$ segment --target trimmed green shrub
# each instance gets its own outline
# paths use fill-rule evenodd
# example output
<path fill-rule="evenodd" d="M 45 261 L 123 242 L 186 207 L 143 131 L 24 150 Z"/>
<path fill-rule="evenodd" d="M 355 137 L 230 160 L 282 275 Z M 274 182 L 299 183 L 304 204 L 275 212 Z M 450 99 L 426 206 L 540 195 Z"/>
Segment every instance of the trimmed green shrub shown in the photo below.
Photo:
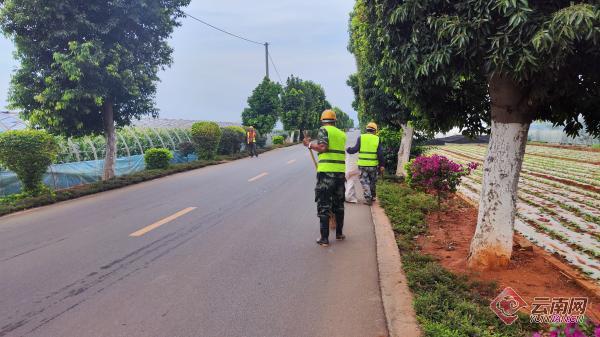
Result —
<path fill-rule="evenodd" d="M 221 129 L 222 133 L 219 149 L 219 154 L 232 154 L 240 152 L 241 146 L 245 141 L 246 134 L 245 130 L 241 127 L 237 126 L 229 126 Z"/>
<path fill-rule="evenodd" d="M 284 136 L 274 136 L 272 140 L 273 144 L 275 145 L 279 145 L 283 144 L 285 139 Z"/>
<path fill-rule="evenodd" d="M 191 133 L 192 135 L 192 139 L 196 147 L 196 152 L 199 159 L 210 160 L 215 158 L 218 149 L 222 134 L 221 128 L 219 127 L 217 123 L 205 121 L 203 122 L 198 122 L 193 124 Z"/>
<path fill-rule="evenodd" d="M 44 131 L 34 130 L 15 130 L 1 133 L 0 134 L 0 163 L 5 167 L 12 171 L 17 175 L 23 186 L 23 192 L 32 195 L 38 195 L 44 190 L 44 186 L 42 182 L 43 176 L 52 162 L 56 159 L 59 147 L 54 137 Z"/>
<path fill-rule="evenodd" d="M 169 167 L 170 161 L 173 157 L 173 155 L 169 149 L 163 148 L 153 148 L 146 151 L 144 155 L 144 159 L 146 164 L 146 169 L 152 170 L 153 169 L 165 169 Z"/>

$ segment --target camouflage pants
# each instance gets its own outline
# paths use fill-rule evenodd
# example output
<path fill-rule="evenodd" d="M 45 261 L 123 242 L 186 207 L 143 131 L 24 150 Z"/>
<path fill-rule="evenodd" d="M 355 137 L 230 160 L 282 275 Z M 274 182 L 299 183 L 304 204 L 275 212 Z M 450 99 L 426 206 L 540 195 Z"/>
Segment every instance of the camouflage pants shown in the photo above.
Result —
<path fill-rule="evenodd" d="M 362 186 L 364 193 L 364 197 L 366 201 L 374 200 L 376 196 L 376 185 L 378 173 L 377 167 L 359 167 L 360 171 L 360 182 Z"/>
<path fill-rule="evenodd" d="M 315 190 L 315 200 L 317 204 L 317 215 L 320 217 L 329 215 L 330 211 L 336 214 L 344 214 L 345 188 L 345 173 L 339 173 L 319 172 L 317 175 L 317 182 Z"/>

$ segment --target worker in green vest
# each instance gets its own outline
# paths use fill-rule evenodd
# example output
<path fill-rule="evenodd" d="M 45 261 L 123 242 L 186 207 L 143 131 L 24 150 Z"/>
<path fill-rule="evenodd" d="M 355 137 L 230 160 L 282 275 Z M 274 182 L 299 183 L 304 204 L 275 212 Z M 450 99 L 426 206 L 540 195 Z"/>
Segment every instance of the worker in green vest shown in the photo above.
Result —
<path fill-rule="evenodd" d="M 345 157 L 346 133 L 335 127 L 336 119 L 336 115 L 334 111 L 330 110 L 326 110 L 322 113 L 321 120 L 322 126 L 319 130 L 318 139 L 312 143 L 310 138 L 306 137 L 303 142 L 308 148 L 317 152 L 319 159 L 317 169 L 317 181 L 315 191 L 315 200 L 317 204 L 317 214 L 320 220 L 320 232 L 321 236 L 317 243 L 322 246 L 328 246 L 329 242 L 329 217 L 334 216 L 337 223 L 336 230 L 336 240 L 342 240 L 346 239 L 343 233 L 344 219 L 345 179 Z"/>
<path fill-rule="evenodd" d="M 368 123 L 366 130 L 367 132 L 359 137 L 355 146 L 347 148 L 347 153 L 352 154 L 359 153 L 358 164 L 357 162 L 360 172 L 360 181 L 363 188 L 365 201 L 366 204 L 371 205 L 376 198 L 376 186 L 378 171 L 383 175 L 384 167 L 384 159 L 380 139 L 376 134 L 378 130 L 378 126 L 374 123 Z"/>

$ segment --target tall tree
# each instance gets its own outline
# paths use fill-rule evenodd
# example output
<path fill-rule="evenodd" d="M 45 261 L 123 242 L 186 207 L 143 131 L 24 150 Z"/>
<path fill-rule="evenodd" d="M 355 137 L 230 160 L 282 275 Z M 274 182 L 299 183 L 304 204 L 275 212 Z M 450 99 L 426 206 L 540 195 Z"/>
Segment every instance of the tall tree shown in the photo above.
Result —
<path fill-rule="evenodd" d="M 477 134 L 491 128 L 491 138 L 485 164 L 477 228 L 471 247 L 469 266 L 482 269 L 508 265 L 512 252 L 517 187 L 530 123 L 534 120 L 545 120 L 564 127 L 569 134 L 576 134 L 585 127 L 590 134 L 600 135 L 600 35 L 600 6 L 597 1 L 495 0 L 469 1 L 406 0 L 402 1 L 373 0 L 366 2 L 366 11 L 373 22 L 372 31 L 377 37 L 375 50 L 384 50 L 382 60 L 377 69 L 378 77 L 388 91 L 407 100 L 421 120 L 425 120 L 433 131 L 446 131 L 456 126 L 468 134 Z"/>
<path fill-rule="evenodd" d="M 397 130 L 402 128 L 402 138 L 398 151 L 397 175 L 405 175 L 404 165 L 409 161 L 414 131 L 411 121 L 411 111 L 403 101 L 394 93 L 389 91 L 378 82 L 376 70 L 383 56 L 383 50 L 377 49 L 379 45 L 375 42 L 377 37 L 373 28 L 373 19 L 366 10 L 366 0 L 358 0 L 350 17 L 349 30 L 350 36 L 349 51 L 355 55 L 358 72 L 352 75 L 347 82 L 352 88 L 355 94 L 354 108 L 358 111 L 360 123 L 363 127 L 371 121 L 375 121 L 383 126 L 388 126 Z"/>
<path fill-rule="evenodd" d="M 260 134 L 265 135 L 271 132 L 275 126 L 281 111 L 281 100 L 280 95 L 282 90 L 281 86 L 265 77 L 261 83 L 253 90 L 252 95 L 247 99 L 248 105 L 242 113 L 242 120 L 244 125 L 249 126 L 254 126 Z"/>
<path fill-rule="evenodd" d="M 287 81 L 282 94 L 282 109 L 281 119 L 285 130 L 300 130 L 300 137 L 303 137 L 303 130 L 313 130 L 319 128 L 320 124 L 320 115 L 326 109 L 331 108 L 331 104 L 327 101 L 324 89 L 320 85 L 310 81 L 305 81 L 292 75 Z"/>
<path fill-rule="evenodd" d="M 338 107 L 334 107 L 333 109 L 336 113 L 337 120 L 336 123 L 336 127 L 340 128 L 341 129 L 346 130 L 354 127 L 354 121 L 350 118 L 351 117 Z"/>
<path fill-rule="evenodd" d="M 158 112 L 154 104 L 158 71 L 171 64 L 172 49 L 168 46 L 167 41 L 183 14 L 180 8 L 189 4 L 190 0 L 132 0 L 128 1 L 76 0 L 5 0 L 0 10 L 0 26 L 16 45 L 16 56 L 20 62 L 20 66 L 13 75 L 9 97 L 11 107 L 22 110 L 23 115 L 32 125 L 44 128 L 53 133 L 71 136 L 103 132 L 107 140 L 103 179 L 113 178 L 116 153 L 115 126 L 128 125 L 132 119 L 148 114 L 157 116 Z"/>

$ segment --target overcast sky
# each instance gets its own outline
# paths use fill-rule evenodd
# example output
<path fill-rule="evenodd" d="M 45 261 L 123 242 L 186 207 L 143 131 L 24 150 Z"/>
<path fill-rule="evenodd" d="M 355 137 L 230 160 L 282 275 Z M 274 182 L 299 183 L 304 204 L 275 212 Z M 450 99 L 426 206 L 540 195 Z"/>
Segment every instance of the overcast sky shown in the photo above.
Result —
<path fill-rule="evenodd" d="M 347 112 L 356 120 L 356 114 L 351 107 L 353 96 L 351 89 L 346 85 L 346 78 L 356 70 L 353 57 L 347 50 L 348 35 L 347 31 L 348 15 L 353 6 L 354 0 L 262 0 L 258 1 L 236 0 L 192 0 L 190 6 L 185 9 L 188 13 L 237 34 L 245 36 L 253 40 L 270 42 L 272 55 L 283 80 L 291 74 L 320 83 L 324 88 L 330 102 Z M 261 81 L 265 74 L 264 47 L 230 37 L 185 17 L 182 27 L 177 28 L 171 41 L 174 52 L 174 64 L 159 75 L 162 81 L 158 86 L 157 105 L 163 118 L 202 119 L 237 122 L 241 120 L 240 115 L 253 88 Z M 13 44 L 0 35 L 0 110 L 5 108 L 10 75 L 17 65 L 12 56 Z M 276 73 L 272 68 L 271 79 L 278 80 Z"/>

